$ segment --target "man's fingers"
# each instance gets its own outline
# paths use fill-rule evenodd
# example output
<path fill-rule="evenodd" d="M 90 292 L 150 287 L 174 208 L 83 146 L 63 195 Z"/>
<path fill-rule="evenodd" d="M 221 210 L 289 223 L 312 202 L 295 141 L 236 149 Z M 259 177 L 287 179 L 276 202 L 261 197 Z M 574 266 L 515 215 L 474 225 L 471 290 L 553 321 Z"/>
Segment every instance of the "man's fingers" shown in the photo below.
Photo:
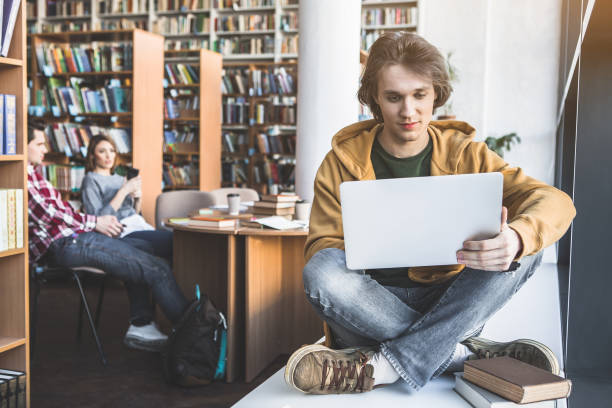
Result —
<path fill-rule="evenodd" d="M 502 230 L 507 221 L 508 212 L 507 207 L 503 206 L 502 207 L 501 225 Z"/>
<path fill-rule="evenodd" d="M 474 241 L 465 241 L 463 244 L 463 249 L 467 250 L 476 251 L 484 251 L 496 249 L 502 247 L 502 243 L 503 241 L 501 235 L 497 235 L 496 237 L 486 240 Z"/>
<path fill-rule="evenodd" d="M 509 252 L 504 248 L 497 248 L 497 249 L 486 251 L 470 251 L 462 250 L 457 252 L 457 259 L 465 262 L 469 261 L 474 262 L 488 262 L 493 260 L 504 259 L 508 258 L 510 256 Z"/>

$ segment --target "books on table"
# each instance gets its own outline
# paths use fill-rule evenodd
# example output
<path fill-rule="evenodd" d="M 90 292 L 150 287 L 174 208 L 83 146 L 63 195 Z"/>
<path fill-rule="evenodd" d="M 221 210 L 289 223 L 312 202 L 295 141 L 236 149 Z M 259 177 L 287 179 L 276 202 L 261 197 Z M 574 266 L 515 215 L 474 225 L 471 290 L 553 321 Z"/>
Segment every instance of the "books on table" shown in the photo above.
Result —
<path fill-rule="evenodd" d="M 525 406 L 508 400 L 496 394 L 478 386 L 464 379 L 464 372 L 455 373 L 455 385 L 453 389 L 475 408 L 509 408 Z M 526 406 L 530 408 L 555 408 L 555 400 L 535 402 L 527 405 Z"/>
<path fill-rule="evenodd" d="M 189 219 L 188 224 L 190 226 L 202 227 L 211 228 L 235 228 L 237 224 L 236 219 L 232 218 L 223 217 L 203 216 L 194 216 Z"/>
<path fill-rule="evenodd" d="M 499 357 L 490 359 L 469 360 L 464 363 L 464 379 L 511 401 L 521 404 L 554 399 L 565 398 L 570 394 L 572 384 L 570 380 L 558 376 L 544 370 L 510 357 Z"/>

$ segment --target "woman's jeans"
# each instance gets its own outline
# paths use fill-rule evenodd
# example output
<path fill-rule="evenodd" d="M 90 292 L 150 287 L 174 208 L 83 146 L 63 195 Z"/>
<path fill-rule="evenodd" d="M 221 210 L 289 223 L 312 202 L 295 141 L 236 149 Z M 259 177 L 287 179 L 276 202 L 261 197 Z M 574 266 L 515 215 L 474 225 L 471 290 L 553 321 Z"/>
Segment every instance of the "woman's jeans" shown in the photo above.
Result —
<path fill-rule="evenodd" d="M 127 237 L 116 239 L 94 232 L 81 233 L 74 238 L 68 237 L 60 239 L 52 243 L 45 256 L 46 262 L 52 266 L 65 267 L 92 266 L 103 270 L 110 276 L 122 280 L 126 286 L 130 303 L 130 321 L 151 321 L 153 317 L 153 309 L 150 293 L 152 291 L 154 298 L 167 318 L 174 324 L 178 321 L 187 307 L 188 303 L 176 282 L 171 269 L 166 261 L 153 255 L 153 247 L 149 242 Z"/>
<path fill-rule="evenodd" d="M 125 239 L 132 238 L 148 241 L 152 246 L 154 255 L 166 259 L 172 266 L 173 246 L 173 232 L 166 230 L 144 230 L 140 231 L 136 231 L 129 234 L 124 237 Z"/>
<path fill-rule="evenodd" d="M 389 287 L 381 285 L 362 270 L 350 270 L 346 267 L 345 252 L 339 249 L 329 248 L 317 252 L 305 266 L 303 274 L 306 296 L 316 311 L 329 325 L 339 346 L 377 345 L 402 378 L 412 387 L 418 390 L 430 380 L 445 371 L 451 362 L 457 343 L 477 334 L 488 319 L 507 302 L 534 272 L 541 262 L 541 253 L 522 258 L 520 267 L 514 272 L 493 272 L 467 268 L 448 281 L 441 284 L 410 288 Z"/>

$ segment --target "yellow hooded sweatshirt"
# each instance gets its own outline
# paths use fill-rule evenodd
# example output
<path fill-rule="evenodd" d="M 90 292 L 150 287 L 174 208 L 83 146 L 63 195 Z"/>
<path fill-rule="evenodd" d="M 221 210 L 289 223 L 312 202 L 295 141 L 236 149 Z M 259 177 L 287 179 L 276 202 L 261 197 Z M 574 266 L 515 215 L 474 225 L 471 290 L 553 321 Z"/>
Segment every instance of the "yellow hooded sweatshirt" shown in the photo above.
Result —
<path fill-rule="evenodd" d="M 430 174 L 434 176 L 443 175 L 494 172 L 502 172 L 504 181 L 503 192 L 503 205 L 508 208 L 508 224 L 521 238 L 523 247 L 516 259 L 536 253 L 560 239 L 568 228 L 576 212 L 570 197 L 560 190 L 527 176 L 520 168 L 511 167 L 482 142 L 474 142 L 475 129 L 466 123 L 458 121 L 431 121 L 427 130 L 433 144 Z M 351 125 L 341 130 L 333 137 L 331 150 L 324 159 L 316 175 L 309 233 L 305 248 L 306 262 L 317 252 L 326 248 L 344 249 L 344 242 L 339 187 L 343 181 L 374 180 L 375 175 L 370 156 L 374 139 L 381 126 L 373 119 Z M 465 265 L 447 265 L 443 266 L 415 267 L 408 268 L 408 275 L 411 280 L 424 283 L 437 283 L 445 281 L 461 271 Z"/>

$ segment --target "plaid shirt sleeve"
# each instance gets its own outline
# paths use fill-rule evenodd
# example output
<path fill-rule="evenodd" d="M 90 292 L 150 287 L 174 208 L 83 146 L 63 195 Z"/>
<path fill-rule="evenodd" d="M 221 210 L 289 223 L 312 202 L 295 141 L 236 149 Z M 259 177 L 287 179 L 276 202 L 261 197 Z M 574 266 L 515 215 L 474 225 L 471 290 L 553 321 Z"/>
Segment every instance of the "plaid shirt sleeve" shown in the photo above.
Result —
<path fill-rule="evenodd" d="M 96 217 L 75 211 L 69 203 L 62 200 L 58 191 L 45 179 L 37 172 L 32 169 L 28 185 L 29 199 L 28 203 L 30 216 L 36 218 L 38 224 L 46 225 L 51 229 L 58 226 L 63 230 L 69 229 L 76 233 L 86 232 L 94 230 L 96 225 Z"/>

